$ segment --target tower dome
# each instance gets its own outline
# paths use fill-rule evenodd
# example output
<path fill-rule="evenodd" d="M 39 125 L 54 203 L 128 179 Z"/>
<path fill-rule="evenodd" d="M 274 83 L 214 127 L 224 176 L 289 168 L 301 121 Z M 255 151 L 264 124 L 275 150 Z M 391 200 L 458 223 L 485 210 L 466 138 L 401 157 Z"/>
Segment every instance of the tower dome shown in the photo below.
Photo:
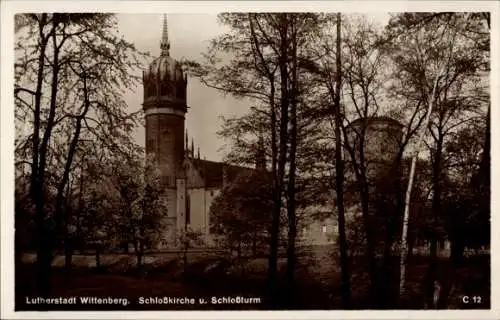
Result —
<path fill-rule="evenodd" d="M 161 51 L 160 56 L 153 60 L 146 70 L 143 71 L 144 95 L 144 109 L 146 110 L 149 106 L 149 102 L 156 104 L 159 102 L 164 102 L 165 106 L 172 107 L 176 107 L 182 111 L 185 111 L 186 103 L 186 94 L 187 76 L 182 68 L 181 64 L 170 56 L 170 43 L 168 37 L 168 31 L 167 16 L 164 14 L 162 39 L 160 47 Z"/>

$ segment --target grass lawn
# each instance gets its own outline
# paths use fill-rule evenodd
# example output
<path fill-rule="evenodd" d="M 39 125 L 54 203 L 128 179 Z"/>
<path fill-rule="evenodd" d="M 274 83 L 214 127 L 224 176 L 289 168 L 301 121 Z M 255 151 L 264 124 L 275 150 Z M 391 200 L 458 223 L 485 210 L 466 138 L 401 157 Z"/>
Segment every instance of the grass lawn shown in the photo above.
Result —
<path fill-rule="evenodd" d="M 75 255 L 73 261 L 74 265 L 72 273 L 69 277 L 63 270 L 64 257 L 57 257 L 54 261 L 52 281 L 52 297 L 106 297 L 127 298 L 130 303 L 126 306 L 115 304 L 34 305 L 26 303 L 26 298 L 36 297 L 34 264 L 28 255 L 25 259 L 23 265 L 16 267 L 16 310 L 41 310 L 45 307 L 51 310 L 222 310 L 256 310 L 268 308 L 267 289 L 267 258 L 233 260 L 229 261 L 215 255 L 206 255 L 198 253 L 189 254 L 188 258 L 189 264 L 186 276 L 183 276 L 182 262 L 175 253 L 149 255 L 145 261 L 144 269 L 140 274 L 135 267 L 135 257 L 131 255 L 103 255 L 100 262 L 106 267 L 95 269 L 95 258 L 91 256 Z M 302 309 L 341 309 L 339 293 L 340 271 L 335 259 L 326 249 L 311 251 L 299 258 L 299 264 L 296 271 L 296 286 L 293 306 L 289 305 L 285 308 Z M 487 309 L 490 305 L 489 268 L 489 257 L 468 258 L 458 273 L 458 281 L 450 300 L 450 308 L 460 309 L 471 308 Z M 409 263 L 407 283 L 409 300 L 408 308 L 421 309 L 422 305 L 421 290 L 428 263 L 425 258 L 417 257 Z M 369 309 L 368 293 L 369 285 L 367 269 L 361 258 L 355 258 L 352 263 L 351 286 L 355 309 Z M 139 297 L 148 297 L 195 298 L 195 304 L 139 304 Z M 250 303 L 200 304 L 197 298 L 204 298 L 210 302 L 211 298 L 234 297 L 257 298 L 261 300 Z M 464 295 L 482 297 L 482 303 L 477 305 L 461 303 Z M 286 259 L 279 259 L 280 279 L 284 274 Z M 283 296 L 289 291 L 281 280 L 279 286 Z M 442 270 L 445 261 L 439 261 Z"/>

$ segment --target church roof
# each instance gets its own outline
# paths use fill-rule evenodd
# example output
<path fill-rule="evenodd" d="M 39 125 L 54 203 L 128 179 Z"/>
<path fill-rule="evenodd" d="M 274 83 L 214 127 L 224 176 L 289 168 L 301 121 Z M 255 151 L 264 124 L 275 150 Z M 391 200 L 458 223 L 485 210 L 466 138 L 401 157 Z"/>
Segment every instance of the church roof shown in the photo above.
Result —
<path fill-rule="evenodd" d="M 232 165 L 225 163 L 221 162 L 217 162 L 194 158 L 190 158 L 191 162 L 198 171 L 203 179 L 205 183 L 205 188 L 221 188 L 223 184 L 228 183 L 232 181 L 240 174 L 254 171 L 254 168 L 250 168 Z"/>

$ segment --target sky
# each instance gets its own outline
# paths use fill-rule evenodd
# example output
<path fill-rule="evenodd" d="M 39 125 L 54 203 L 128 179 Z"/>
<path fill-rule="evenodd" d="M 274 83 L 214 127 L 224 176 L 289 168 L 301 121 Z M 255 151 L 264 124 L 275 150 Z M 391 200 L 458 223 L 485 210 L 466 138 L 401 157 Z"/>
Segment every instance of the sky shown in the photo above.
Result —
<path fill-rule="evenodd" d="M 224 96 L 221 92 L 203 85 L 196 78 L 188 78 L 187 103 L 189 108 L 186 118 L 186 126 L 189 136 L 194 138 L 195 150 L 200 147 L 201 158 L 206 157 L 206 160 L 221 161 L 224 155 L 222 148 L 226 142 L 217 137 L 217 133 L 222 123 L 220 116 L 242 115 L 249 109 L 249 102 L 240 101 L 230 96 Z M 184 58 L 201 61 L 203 52 L 205 52 L 211 39 L 225 32 L 225 27 L 218 24 L 217 14 L 168 14 L 168 29 L 171 46 L 170 53 L 173 58 L 178 60 Z M 119 30 L 125 39 L 135 44 L 137 50 L 148 51 L 154 57 L 159 56 L 163 21 L 163 14 L 134 14 L 122 13 L 118 15 Z M 129 93 L 124 97 L 128 103 L 130 111 L 136 111 L 141 109 L 143 89 L 141 84 L 135 91 Z M 369 13 L 369 19 L 384 25 L 388 21 L 389 13 Z M 141 145 L 145 145 L 145 131 L 142 127 L 137 129 L 136 140 Z"/>

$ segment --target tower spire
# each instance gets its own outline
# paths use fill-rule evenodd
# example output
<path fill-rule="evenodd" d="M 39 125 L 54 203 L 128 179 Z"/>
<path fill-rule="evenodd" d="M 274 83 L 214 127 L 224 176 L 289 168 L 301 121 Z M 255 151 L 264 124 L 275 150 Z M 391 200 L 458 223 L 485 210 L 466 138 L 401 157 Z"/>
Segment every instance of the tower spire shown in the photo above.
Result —
<path fill-rule="evenodd" d="M 168 31 L 167 14 L 164 14 L 163 17 L 163 28 L 161 44 L 160 46 L 161 50 L 161 56 L 169 56 L 170 43 L 168 37 Z"/>
<path fill-rule="evenodd" d="M 192 138 L 191 141 L 191 156 L 194 160 L 195 155 L 194 140 L 194 138 Z"/>

